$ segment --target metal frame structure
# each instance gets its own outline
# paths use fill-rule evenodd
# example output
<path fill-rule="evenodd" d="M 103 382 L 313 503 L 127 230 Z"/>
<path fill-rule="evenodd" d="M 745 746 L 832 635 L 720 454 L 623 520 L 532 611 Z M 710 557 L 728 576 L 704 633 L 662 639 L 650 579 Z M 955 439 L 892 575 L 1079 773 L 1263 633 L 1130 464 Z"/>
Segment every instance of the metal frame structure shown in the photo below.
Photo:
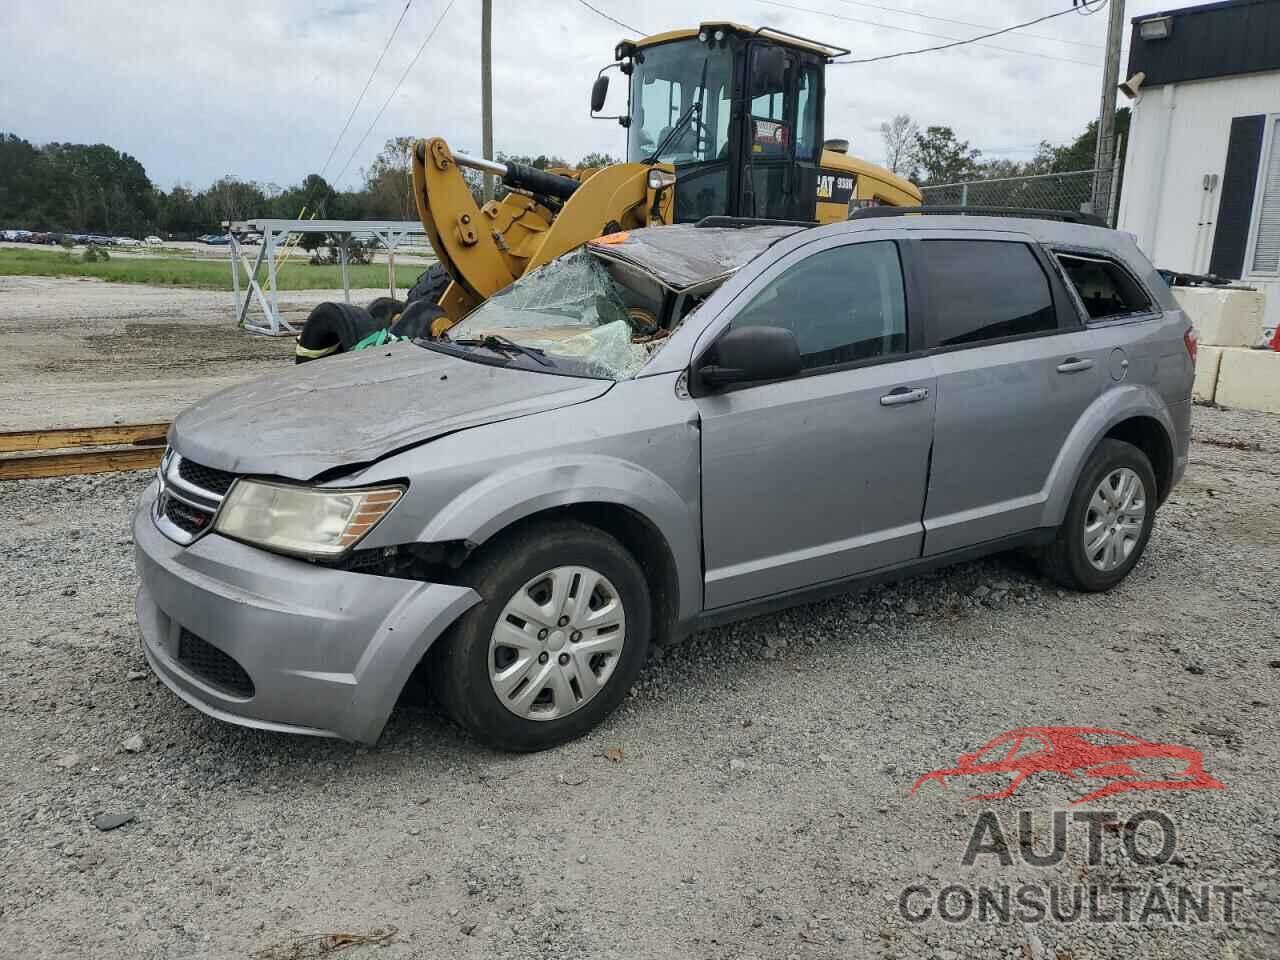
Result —
<path fill-rule="evenodd" d="M 420 236 L 429 247 L 425 229 L 419 221 L 316 220 L 253 219 L 244 221 L 225 221 L 221 224 L 230 238 L 233 302 L 237 324 L 249 332 L 274 336 L 297 334 L 297 329 L 282 318 L 279 309 L 277 283 L 277 254 L 290 235 L 311 232 L 332 235 L 337 242 L 345 303 L 350 303 L 350 283 L 348 269 L 348 247 L 353 237 L 376 238 L 388 256 L 388 288 L 391 296 L 396 296 L 395 251 L 410 236 Z M 251 257 L 242 247 L 239 236 L 248 233 L 261 233 L 263 240 L 256 256 Z M 251 318 L 249 308 L 255 298 L 263 316 L 261 321 Z M 266 289 L 257 281 L 258 271 L 265 261 L 267 268 Z"/>

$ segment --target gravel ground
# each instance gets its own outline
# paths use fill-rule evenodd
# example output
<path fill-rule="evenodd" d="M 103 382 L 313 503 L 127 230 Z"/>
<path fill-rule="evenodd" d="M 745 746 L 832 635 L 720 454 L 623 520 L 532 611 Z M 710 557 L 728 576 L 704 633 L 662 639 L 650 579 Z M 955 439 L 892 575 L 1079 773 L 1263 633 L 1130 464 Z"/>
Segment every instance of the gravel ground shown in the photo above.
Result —
<path fill-rule="evenodd" d="M 0 276 L 0 430 L 27 430 L 168 420 L 195 401 L 215 391 L 269 373 L 275 365 L 293 363 L 294 337 L 269 337 L 247 334 L 235 326 L 232 293 L 79 279 Z M 282 317 L 299 328 L 316 303 L 342 299 L 342 291 L 309 290 L 279 293 Z M 351 290 L 352 303 L 365 304 L 387 292 L 383 290 Z"/>
<path fill-rule="evenodd" d="M 145 674 L 131 610 L 135 581 L 127 513 L 147 477 L 139 474 L 0 484 L 0 576 L 9 585 L 0 606 L 0 927 L 6 956 L 310 957 L 296 939 L 314 933 L 396 931 L 388 946 L 350 946 L 341 957 L 1002 958 L 1256 958 L 1280 956 L 1280 722 L 1280 628 L 1274 602 L 1280 553 L 1280 418 L 1198 407 L 1189 475 L 1160 513 L 1148 555 L 1121 587 L 1102 597 L 1059 592 L 1015 557 L 964 565 L 897 585 L 711 631 L 656 656 L 624 708 L 590 737 L 546 754 L 507 757 L 475 746 L 423 699 L 408 695 L 375 749 L 243 730 L 202 717 Z M 1082 791 L 1062 776 L 1037 776 L 1007 800 L 970 802 L 971 782 L 909 790 L 916 777 L 1020 725 L 1095 725 L 1198 749 L 1225 789 L 1122 794 L 1089 805 L 1120 817 L 1154 807 L 1176 825 L 1176 855 L 1162 865 L 1141 866 L 1123 857 L 1119 838 L 1104 829 L 1104 862 L 1089 866 L 1080 833 L 1057 866 L 960 862 L 980 811 L 993 810 L 1012 837 L 1021 810 L 1042 826 Z M 898 914 L 899 893 L 909 886 L 1087 882 L 1243 886 L 1233 924 L 910 922 Z M 99 814 L 132 813 L 136 820 L 106 833 L 92 823 Z"/>

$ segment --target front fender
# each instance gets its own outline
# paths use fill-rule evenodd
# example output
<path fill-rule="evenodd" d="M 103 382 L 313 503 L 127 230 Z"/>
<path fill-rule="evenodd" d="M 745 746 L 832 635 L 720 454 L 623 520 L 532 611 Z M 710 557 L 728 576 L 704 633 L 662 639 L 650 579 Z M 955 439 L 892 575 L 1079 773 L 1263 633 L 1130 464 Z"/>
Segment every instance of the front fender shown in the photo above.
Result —
<path fill-rule="evenodd" d="M 1150 387 L 1139 384 L 1124 384 L 1112 388 L 1096 399 L 1078 420 L 1063 444 L 1046 483 L 1047 494 L 1040 527 L 1056 527 L 1062 523 L 1078 478 L 1091 454 L 1114 426 L 1125 420 L 1136 417 L 1150 418 L 1160 424 L 1172 449 L 1176 449 L 1176 431 L 1164 400 Z"/>
<path fill-rule="evenodd" d="M 562 455 L 528 462 L 500 471 L 467 488 L 436 512 L 416 539 L 422 542 L 468 541 L 479 545 L 517 521 L 549 509 L 578 504 L 612 504 L 633 510 L 651 523 L 665 539 L 675 561 L 680 590 L 679 619 L 684 620 L 698 613 L 701 603 L 699 531 L 697 503 L 689 503 L 656 474 L 633 463 L 609 456 L 581 455 L 568 459 Z"/>

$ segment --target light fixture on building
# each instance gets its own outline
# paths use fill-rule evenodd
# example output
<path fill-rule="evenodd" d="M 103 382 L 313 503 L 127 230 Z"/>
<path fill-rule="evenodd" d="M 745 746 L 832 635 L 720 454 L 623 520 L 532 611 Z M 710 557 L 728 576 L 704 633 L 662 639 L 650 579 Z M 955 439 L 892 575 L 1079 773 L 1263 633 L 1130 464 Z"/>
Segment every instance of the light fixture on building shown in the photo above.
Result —
<path fill-rule="evenodd" d="M 1130 99 L 1136 98 L 1145 80 L 1145 72 L 1138 71 L 1128 79 L 1119 85 L 1119 91 Z"/>
<path fill-rule="evenodd" d="M 1172 33 L 1172 18 L 1168 16 L 1150 18 L 1139 21 L 1139 35 L 1142 40 L 1160 40 L 1167 39 Z"/>

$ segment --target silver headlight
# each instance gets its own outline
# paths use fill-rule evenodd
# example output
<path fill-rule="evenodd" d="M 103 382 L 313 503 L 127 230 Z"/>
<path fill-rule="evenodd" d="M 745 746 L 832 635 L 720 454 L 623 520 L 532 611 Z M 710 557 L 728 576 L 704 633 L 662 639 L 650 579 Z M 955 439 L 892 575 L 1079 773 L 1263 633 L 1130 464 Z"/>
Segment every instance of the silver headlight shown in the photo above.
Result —
<path fill-rule="evenodd" d="M 277 551 L 311 557 L 333 557 L 343 554 L 361 540 L 392 508 L 404 492 L 401 486 L 344 490 L 330 490 L 242 479 L 234 484 L 219 510 L 214 530 L 227 536 Z"/>

